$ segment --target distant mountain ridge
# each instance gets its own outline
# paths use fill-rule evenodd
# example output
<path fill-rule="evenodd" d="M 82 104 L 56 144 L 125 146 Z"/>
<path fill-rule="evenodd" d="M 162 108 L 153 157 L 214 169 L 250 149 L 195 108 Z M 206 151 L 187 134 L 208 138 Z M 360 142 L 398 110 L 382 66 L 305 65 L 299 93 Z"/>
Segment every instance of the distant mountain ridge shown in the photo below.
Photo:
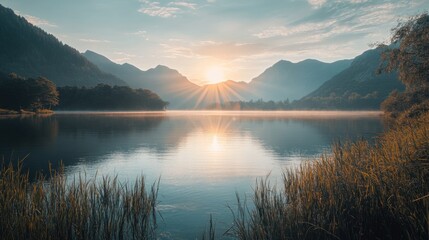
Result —
<path fill-rule="evenodd" d="M 355 103 L 357 108 L 372 109 L 379 109 L 380 103 L 394 90 L 403 91 L 405 88 L 402 82 L 399 80 L 396 72 L 386 73 L 388 72 L 377 73 L 381 60 L 381 55 L 386 48 L 378 48 L 369 50 L 356 57 L 348 68 L 339 73 L 324 83 L 317 89 L 300 100 L 303 103 L 307 103 L 302 105 L 325 107 L 331 104 L 337 106 Z M 326 104 L 326 106 L 322 106 L 319 104 Z"/>
<path fill-rule="evenodd" d="M 127 85 L 124 81 L 113 75 L 104 73 L 95 65 L 80 55 L 78 51 L 69 46 L 62 43 L 52 35 L 31 24 L 24 18 L 17 15 L 11 10 L 0 5 L 0 70 L 7 73 L 14 72 L 24 77 L 44 76 L 59 86 L 71 85 L 74 86 L 94 86 L 100 83 L 104 83 L 114 85 Z"/>
<path fill-rule="evenodd" d="M 128 85 L 134 88 L 139 88 L 148 89 L 155 92 L 170 103 L 169 107 L 174 108 L 189 108 L 193 106 L 193 95 L 197 92 L 200 87 L 197 85 L 189 81 L 185 76 L 181 75 L 178 71 L 162 65 L 144 71 L 128 63 L 120 64 L 115 63 L 102 55 L 89 50 L 81 54 L 95 64 L 102 70 L 107 72 L 127 81 Z"/>
<path fill-rule="evenodd" d="M 136 88 L 146 88 L 158 93 L 163 98 L 170 102 L 172 108 L 203 108 L 208 105 L 215 103 L 221 103 L 229 101 L 244 101 L 261 99 L 272 100 L 284 100 L 288 98 L 292 100 L 302 97 L 314 90 L 336 73 L 341 71 L 350 65 L 351 60 L 343 60 L 332 63 L 326 63 L 310 59 L 297 63 L 281 60 L 255 78 L 250 83 L 242 82 L 237 82 L 230 80 L 215 84 L 209 84 L 202 86 L 195 85 L 177 71 L 161 65 L 146 71 L 141 70 L 134 66 L 128 63 L 120 64 L 115 63 L 104 56 L 89 50 L 81 54 L 94 63 L 102 70 L 127 81 L 130 86 Z"/>
<path fill-rule="evenodd" d="M 265 100 L 281 101 L 286 99 L 293 100 L 299 99 L 305 96 L 319 87 L 325 82 L 343 70 L 350 66 L 351 60 L 342 60 L 331 63 L 327 63 L 312 59 L 308 59 L 303 61 L 295 63 L 288 61 L 282 60 L 265 70 L 262 74 L 255 78 L 249 83 L 249 88 L 253 89 L 253 94 Z"/>

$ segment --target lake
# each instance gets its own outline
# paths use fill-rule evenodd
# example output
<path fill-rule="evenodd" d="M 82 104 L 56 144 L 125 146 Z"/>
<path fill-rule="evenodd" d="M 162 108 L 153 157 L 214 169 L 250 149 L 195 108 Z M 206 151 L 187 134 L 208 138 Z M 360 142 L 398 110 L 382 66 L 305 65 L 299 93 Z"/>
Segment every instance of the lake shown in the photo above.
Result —
<path fill-rule="evenodd" d="M 0 153 L 6 162 L 27 156 L 22 164 L 33 174 L 37 171 L 48 172 L 48 164 L 52 163 L 55 168 L 61 160 L 65 167 L 65 173 L 70 176 L 84 171 L 89 177 L 108 174 L 117 175 L 119 179 L 132 182 L 137 176 L 144 175 L 148 185 L 160 178 L 159 204 L 158 209 L 163 219 L 159 224 L 158 232 L 161 239 L 192 239 L 199 238 L 207 224 L 211 213 L 216 224 L 219 235 L 231 226 L 232 215 L 227 206 L 234 208 L 236 204 L 236 193 L 251 200 L 253 186 L 258 178 L 269 176 L 272 183 L 281 183 L 281 174 L 283 169 L 297 167 L 302 161 L 311 161 L 329 150 L 332 143 L 361 139 L 373 140 L 384 128 L 380 112 L 301 112 L 297 111 L 273 112 L 169 111 L 161 112 L 59 112 L 52 116 L 8 117 L 0 117 Z"/>

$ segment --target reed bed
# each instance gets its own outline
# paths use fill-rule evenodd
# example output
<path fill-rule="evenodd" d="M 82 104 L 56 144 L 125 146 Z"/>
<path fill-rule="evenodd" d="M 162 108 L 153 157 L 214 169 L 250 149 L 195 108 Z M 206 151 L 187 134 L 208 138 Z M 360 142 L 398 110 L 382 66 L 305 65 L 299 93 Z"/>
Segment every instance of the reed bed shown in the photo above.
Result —
<path fill-rule="evenodd" d="M 284 172 L 282 188 L 272 186 L 268 180 L 264 179 L 257 182 L 253 197 L 253 204 L 251 208 L 238 198 L 238 209 L 233 211 L 234 224 L 228 234 L 239 239 L 429 239 L 429 113 L 417 119 L 407 121 L 393 128 L 378 139 L 374 145 L 362 140 L 360 142 L 334 145 L 332 154 L 322 156 L 321 159 L 301 165 L 299 169 Z"/>
<path fill-rule="evenodd" d="M 2 167 L 0 174 L 0 233 L 1 239 L 154 239 L 156 226 L 156 208 L 159 181 L 155 183 L 148 189 L 143 177 L 136 180 L 134 184 L 120 183 L 116 177 L 106 177 L 89 179 L 80 175 L 71 180 L 67 180 L 61 172 L 53 172 L 50 178 L 46 179 L 42 176 L 38 177 L 37 181 L 30 181 L 28 173 L 23 173 L 20 163 L 16 168 L 11 164 Z"/>

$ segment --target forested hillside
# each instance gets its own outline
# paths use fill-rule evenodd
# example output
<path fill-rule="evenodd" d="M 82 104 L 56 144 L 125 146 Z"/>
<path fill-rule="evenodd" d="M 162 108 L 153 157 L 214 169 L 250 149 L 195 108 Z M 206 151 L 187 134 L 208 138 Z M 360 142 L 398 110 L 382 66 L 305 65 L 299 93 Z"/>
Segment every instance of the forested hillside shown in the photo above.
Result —
<path fill-rule="evenodd" d="M 58 86 L 64 86 L 68 85 L 75 86 L 94 86 L 100 83 L 115 85 L 127 85 L 124 81 L 112 75 L 104 73 L 80 54 L 77 50 L 67 45 L 62 43 L 52 35 L 31 24 L 24 18 L 16 15 L 13 11 L 0 5 L 0 70 L 7 73 L 14 72 L 23 77 L 43 76 L 51 80 Z"/>

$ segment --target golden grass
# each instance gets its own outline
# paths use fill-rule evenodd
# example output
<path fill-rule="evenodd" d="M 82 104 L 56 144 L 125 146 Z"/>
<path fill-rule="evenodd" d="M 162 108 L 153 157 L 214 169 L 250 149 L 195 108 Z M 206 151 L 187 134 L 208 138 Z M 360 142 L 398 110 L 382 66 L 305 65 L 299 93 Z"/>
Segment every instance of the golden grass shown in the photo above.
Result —
<path fill-rule="evenodd" d="M 365 141 L 334 146 L 333 153 L 313 162 L 303 164 L 298 170 L 291 170 L 284 173 L 284 185 L 281 189 L 271 186 L 268 180 L 258 181 L 253 198 L 254 207 L 248 207 L 238 199 L 238 209 L 234 212 L 234 225 L 228 233 L 239 239 L 429 239 L 429 233 L 429 114 L 425 114 L 418 119 L 410 120 L 395 127 L 379 138 L 374 146 Z"/>
<path fill-rule="evenodd" d="M 55 112 L 49 109 L 39 109 L 34 113 L 39 114 L 52 114 Z"/>
<path fill-rule="evenodd" d="M 103 177 L 100 181 L 96 179 L 88 180 L 80 175 L 70 182 L 60 173 L 54 172 L 48 180 L 40 176 L 36 182 L 30 181 L 28 173 L 22 173 L 21 166 L 15 167 L 10 164 L 2 168 L 0 172 L 0 233 L 1 239 L 151 239 L 155 238 L 156 219 L 155 210 L 158 187 L 156 182 L 150 189 L 146 189 L 144 177 L 137 179 L 133 185 L 120 183 L 116 178 Z"/>

